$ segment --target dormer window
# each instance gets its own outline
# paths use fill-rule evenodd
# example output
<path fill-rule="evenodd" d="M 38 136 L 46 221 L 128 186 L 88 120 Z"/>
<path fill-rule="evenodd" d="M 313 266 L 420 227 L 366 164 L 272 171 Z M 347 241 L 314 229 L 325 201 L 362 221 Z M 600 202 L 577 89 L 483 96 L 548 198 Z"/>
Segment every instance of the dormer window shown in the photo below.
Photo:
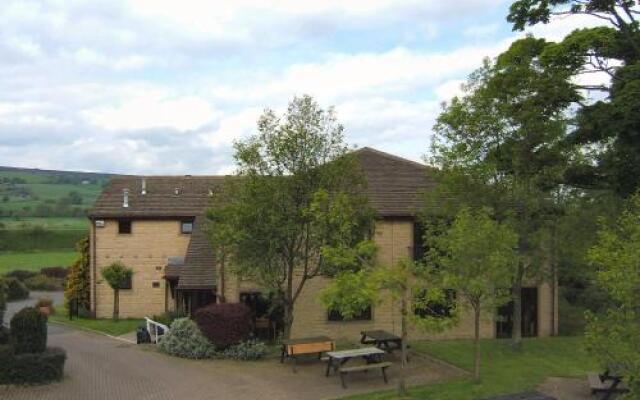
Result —
<path fill-rule="evenodd" d="M 181 222 L 181 233 L 184 234 L 191 234 L 193 231 L 193 220 L 184 220 L 182 221 Z"/>

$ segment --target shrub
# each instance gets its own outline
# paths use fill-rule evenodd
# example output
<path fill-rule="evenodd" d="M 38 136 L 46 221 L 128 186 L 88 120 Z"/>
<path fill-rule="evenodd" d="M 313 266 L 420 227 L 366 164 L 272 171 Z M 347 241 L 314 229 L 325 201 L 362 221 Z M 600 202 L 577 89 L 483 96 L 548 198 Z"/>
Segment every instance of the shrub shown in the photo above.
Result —
<path fill-rule="evenodd" d="M 154 315 L 150 318 L 154 321 L 158 322 L 167 326 L 171 326 L 171 325 L 176 319 L 181 318 L 185 318 L 186 316 L 183 312 L 175 311 L 169 311 L 171 312 L 166 312 L 162 314 L 156 315 Z"/>
<path fill-rule="evenodd" d="M 6 297 L 7 301 L 23 300 L 29 297 L 29 291 L 27 287 L 19 280 L 14 277 L 3 278 L 5 284 L 6 292 Z"/>
<path fill-rule="evenodd" d="M 42 312 L 41 308 L 45 307 L 49 308 L 49 312 L 46 314 L 49 315 L 55 313 L 55 309 L 53 305 L 53 300 L 49 298 L 39 298 L 35 306 L 38 310 Z"/>
<path fill-rule="evenodd" d="M 175 320 L 171 325 L 169 331 L 160 339 L 158 347 L 161 351 L 170 355 L 184 358 L 199 359 L 210 358 L 215 355 L 215 348 L 202 333 L 195 322 L 187 318 L 181 318 Z"/>
<path fill-rule="evenodd" d="M 223 349 L 240 343 L 248 338 L 251 330 L 251 313 L 249 308 L 243 304 L 237 303 L 220 303 L 218 304 L 212 304 L 201 308 L 195 313 L 194 318 L 204 335 L 219 349 Z"/>
<path fill-rule="evenodd" d="M 230 347 L 223 351 L 223 357 L 236 360 L 256 360 L 262 358 L 266 354 L 267 350 L 266 346 L 264 343 L 254 340 L 249 340 Z"/>
<path fill-rule="evenodd" d="M 44 275 L 36 275 L 36 276 L 29 278 L 24 281 L 25 286 L 30 290 L 47 291 L 57 291 L 63 289 L 63 280 L 59 278 L 54 278 L 48 277 Z"/>
<path fill-rule="evenodd" d="M 2 325 L 0 325 L 0 345 L 2 345 L 9 344 L 10 338 L 10 333 L 9 329 Z"/>
<path fill-rule="evenodd" d="M 4 322 L 4 314 L 6 310 L 6 298 L 5 285 L 2 279 L 0 279 L 0 327 L 2 327 Z"/>
<path fill-rule="evenodd" d="M 47 317 L 34 308 L 26 307 L 14 315 L 11 321 L 11 338 L 14 345 L 15 354 L 32 353 L 37 353 L 45 351 L 47 340 Z"/>
<path fill-rule="evenodd" d="M 85 236 L 75 244 L 76 250 L 78 257 L 70 267 L 66 281 L 65 294 L 65 305 L 69 308 L 71 301 L 76 299 L 79 310 L 90 310 L 90 258 L 89 237 Z"/>
<path fill-rule="evenodd" d="M 66 279 L 68 275 L 69 271 L 69 269 L 64 267 L 45 267 L 40 270 L 40 274 L 50 278 Z"/>
<path fill-rule="evenodd" d="M 37 275 L 38 273 L 33 271 L 23 270 L 14 270 L 5 274 L 4 276 L 10 278 L 15 278 L 18 280 L 23 281 L 27 279 Z"/>
<path fill-rule="evenodd" d="M 64 364 L 66 360 L 66 355 L 65 351 L 59 348 L 49 348 L 40 353 L 14 354 L 10 346 L 0 346 L 0 384 L 25 384 L 44 383 L 62 379 L 64 372 Z"/>

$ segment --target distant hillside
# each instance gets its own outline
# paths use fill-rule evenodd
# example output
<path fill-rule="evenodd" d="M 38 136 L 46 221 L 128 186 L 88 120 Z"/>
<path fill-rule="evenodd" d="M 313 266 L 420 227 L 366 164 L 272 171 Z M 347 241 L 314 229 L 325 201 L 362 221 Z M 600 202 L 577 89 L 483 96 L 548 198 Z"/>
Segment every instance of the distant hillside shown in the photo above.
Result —
<path fill-rule="evenodd" d="M 25 217 L 81 217 L 93 203 L 104 186 L 114 174 L 68 171 L 46 170 L 6 167 L 0 166 L 0 217 L 20 218 Z"/>

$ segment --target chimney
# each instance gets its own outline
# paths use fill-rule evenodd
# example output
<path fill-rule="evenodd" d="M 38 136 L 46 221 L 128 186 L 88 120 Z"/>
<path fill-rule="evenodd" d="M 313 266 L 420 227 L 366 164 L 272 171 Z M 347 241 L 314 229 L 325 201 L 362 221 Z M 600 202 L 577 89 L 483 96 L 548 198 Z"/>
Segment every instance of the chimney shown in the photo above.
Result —
<path fill-rule="evenodd" d="M 174 192 L 175 195 L 179 195 L 180 193 L 180 189 L 177 187 L 175 187 Z"/>
<path fill-rule="evenodd" d="M 124 208 L 128 208 L 129 206 L 129 189 L 125 188 L 124 190 L 123 188 L 123 206 Z"/>
<path fill-rule="evenodd" d="M 145 196 L 147 192 L 146 187 L 146 179 L 144 178 L 142 178 L 142 182 L 141 183 L 142 187 L 141 191 L 141 195 Z"/>

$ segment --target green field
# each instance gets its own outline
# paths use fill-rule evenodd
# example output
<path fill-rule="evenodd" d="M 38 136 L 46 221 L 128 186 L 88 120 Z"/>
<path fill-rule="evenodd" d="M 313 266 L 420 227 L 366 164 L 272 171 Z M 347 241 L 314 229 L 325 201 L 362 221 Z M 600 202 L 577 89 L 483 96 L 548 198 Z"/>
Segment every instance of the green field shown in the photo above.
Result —
<path fill-rule="evenodd" d="M 63 251 L 21 252 L 0 252 L 0 275 L 16 269 L 21 269 L 39 271 L 42 267 L 61 266 L 69 266 L 75 260 L 77 256 L 75 252 L 71 250 L 61 250 Z"/>
<path fill-rule="evenodd" d="M 474 383 L 471 378 L 460 379 L 452 381 L 414 387 L 410 391 L 410 399 L 451 400 L 470 400 L 505 394 L 515 393 L 533 390 L 548 377 L 573 377 L 584 378 L 588 372 L 599 370 L 594 360 L 588 356 L 583 347 L 583 339 L 579 337 L 555 337 L 548 338 L 525 339 L 521 351 L 517 352 L 512 349 L 508 340 L 485 340 L 481 342 L 482 362 L 482 381 L 478 384 Z M 425 353 L 458 366 L 469 371 L 473 370 L 473 342 L 468 340 L 450 341 L 412 342 L 412 350 Z M 349 399 L 367 400 L 394 399 L 398 398 L 393 390 L 371 394 L 349 397 Z"/>
<path fill-rule="evenodd" d="M 35 227 L 41 227 L 50 230 L 88 230 L 89 224 L 88 220 L 86 218 L 70 217 L 0 217 L 0 226 L 3 226 L 7 230 L 18 230 L 31 229 Z"/>

